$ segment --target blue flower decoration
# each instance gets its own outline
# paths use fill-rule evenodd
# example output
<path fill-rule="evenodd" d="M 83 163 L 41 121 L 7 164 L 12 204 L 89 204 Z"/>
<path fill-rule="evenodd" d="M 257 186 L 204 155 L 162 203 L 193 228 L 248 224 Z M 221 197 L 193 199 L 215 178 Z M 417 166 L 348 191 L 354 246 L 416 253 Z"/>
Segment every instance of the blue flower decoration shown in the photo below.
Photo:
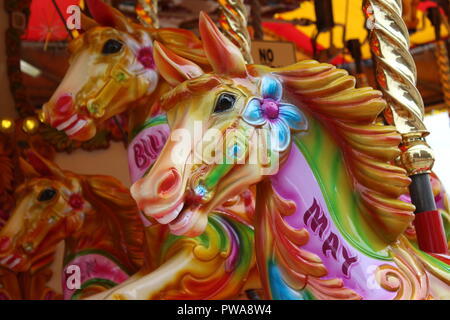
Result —
<path fill-rule="evenodd" d="M 289 147 L 291 140 L 290 131 L 303 131 L 307 129 L 307 122 L 306 118 L 300 110 L 295 106 L 291 104 L 281 102 L 282 94 L 282 85 L 279 80 L 272 76 L 265 76 L 261 79 L 260 88 L 260 93 L 263 98 L 252 98 L 248 103 L 243 113 L 243 119 L 251 125 L 256 126 L 269 127 L 272 141 L 277 141 L 278 145 L 274 146 L 274 150 L 280 152 L 284 151 Z"/>

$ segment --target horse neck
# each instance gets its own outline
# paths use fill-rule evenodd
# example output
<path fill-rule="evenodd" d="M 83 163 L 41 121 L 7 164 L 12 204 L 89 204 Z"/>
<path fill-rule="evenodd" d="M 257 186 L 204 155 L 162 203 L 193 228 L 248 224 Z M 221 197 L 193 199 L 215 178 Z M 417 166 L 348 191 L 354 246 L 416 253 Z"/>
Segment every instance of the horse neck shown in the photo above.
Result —
<path fill-rule="evenodd" d="M 90 212 L 86 214 L 80 230 L 69 236 L 66 240 L 66 249 L 65 253 L 66 261 L 68 257 L 76 256 L 81 253 L 85 253 L 94 252 L 114 257 L 118 261 L 126 267 L 131 270 L 135 269 L 135 263 L 131 260 L 130 255 L 127 249 L 126 242 L 123 229 L 123 222 L 111 216 L 112 208 L 100 202 L 93 206 Z M 121 208 L 116 209 L 121 211 Z"/>
<path fill-rule="evenodd" d="M 274 299 L 307 299 L 301 292 L 294 293 L 290 288 L 298 287 L 300 283 L 292 283 L 289 277 L 283 278 L 283 274 L 295 274 L 316 279 L 327 276 L 334 281 L 342 281 L 340 287 L 336 289 L 336 296 L 358 299 L 362 296 L 385 299 L 391 297 L 383 292 L 370 294 L 370 289 L 353 290 L 359 285 L 359 280 L 370 266 L 381 266 L 389 256 L 386 245 L 375 248 L 371 241 L 364 241 L 363 234 L 357 233 L 362 229 L 366 237 L 370 238 L 374 236 L 369 230 L 359 225 L 360 221 L 355 221 L 351 211 L 356 204 L 353 197 L 347 198 L 351 194 L 351 186 L 347 185 L 345 190 L 345 178 L 333 179 L 329 175 L 340 167 L 331 166 L 323 154 L 321 167 L 310 152 L 319 150 L 295 140 L 286 161 L 282 164 L 278 173 L 265 179 L 257 185 L 255 228 L 256 255 L 263 285 Z M 322 296 L 313 279 L 308 285 L 308 291 L 317 297 Z M 333 292 L 325 294 L 324 299 L 333 299 Z M 285 286 L 287 289 L 275 290 L 281 286 Z M 278 280 L 280 277 L 284 279 L 283 283 Z M 331 148 L 326 144 L 323 149 Z M 316 161 L 315 166 L 310 161 Z M 339 195 L 344 198 L 339 200 Z M 329 155 L 329 159 L 335 159 Z"/>
<path fill-rule="evenodd" d="M 280 169 L 278 173 L 270 178 L 275 191 L 283 198 L 297 200 L 297 213 L 285 218 L 292 227 L 299 227 L 300 215 L 302 215 L 316 203 L 320 205 L 323 213 L 323 217 L 327 219 L 329 226 L 333 226 L 336 232 L 357 250 L 375 258 L 386 258 L 388 254 L 386 250 L 389 243 L 379 237 L 375 231 L 365 220 L 354 189 L 353 183 L 348 173 L 343 154 L 333 138 L 321 124 L 308 114 L 309 131 L 303 134 L 292 137 L 292 148 L 287 159 Z"/>

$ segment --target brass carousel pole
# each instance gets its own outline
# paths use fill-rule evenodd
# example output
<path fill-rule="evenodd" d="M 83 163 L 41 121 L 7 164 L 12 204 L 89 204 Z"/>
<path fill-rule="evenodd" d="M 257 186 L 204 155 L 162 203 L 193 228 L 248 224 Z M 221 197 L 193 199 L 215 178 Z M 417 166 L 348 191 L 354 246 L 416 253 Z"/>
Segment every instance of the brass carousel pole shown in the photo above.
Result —
<path fill-rule="evenodd" d="M 409 34 L 402 17 L 402 0 L 364 0 L 363 10 L 367 18 L 367 25 L 370 30 L 369 36 L 371 49 L 377 65 L 376 74 L 377 81 L 390 107 L 390 111 L 386 115 L 387 121 L 395 125 L 398 131 L 403 136 L 399 161 L 411 178 L 410 193 L 412 202 L 416 207 L 414 224 L 416 229 L 417 239 L 421 250 L 431 253 L 448 254 L 448 250 L 442 220 L 436 206 L 430 182 L 429 174 L 434 163 L 434 156 L 430 147 L 424 139 L 429 133 L 424 123 L 424 107 L 422 98 L 416 87 L 417 74 L 415 63 L 409 51 Z"/>
<path fill-rule="evenodd" d="M 222 30 L 229 39 L 240 48 L 247 63 L 253 63 L 253 59 L 251 55 L 251 39 L 247 27 L 247 22 L 246 9 L 243 0 L 218 0 L 220 11 L 219 23 Z"/>
<path fill-rule="evenodd" d="M 141 23 L 146 27 L 159 28 L 158 11 L 158 0 L 136 0 L 136 13 Z"/>

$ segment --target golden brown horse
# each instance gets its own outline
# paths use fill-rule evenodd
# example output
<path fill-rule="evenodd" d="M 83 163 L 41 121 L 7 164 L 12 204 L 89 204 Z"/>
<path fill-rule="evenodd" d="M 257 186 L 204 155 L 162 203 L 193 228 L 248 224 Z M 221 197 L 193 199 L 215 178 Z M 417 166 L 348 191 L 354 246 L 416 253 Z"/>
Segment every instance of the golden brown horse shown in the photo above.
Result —
<path fill-rule="evenodd" d="M 167 84 L 159 79 L 153 57 L 153 40 L 159 40 L 177 53 L 202 65 L 207 65 L 207 60 L 203 53 L 200 40 L 190 31 L 178 29 L 149 29 L 132 22 L 117 10 L 98 0 L 87 1 L 94 20 L 82 14 L 81 25 L 83 33 L 69 44 L 71 54 L 69 70 L 49 101 L 43 107 L 43 115 L 46 122 L 53 127 L 64 132 L 72 139 L 84 141 L 93 137 L 97 130 L 97 126 L 114 116 L 126 111 L 133 111 L 130 115 L 130 130 L 147 120 L 152 102 L 163 92 L 167 90 Z"/>
<path fill-rule="evenodd" d="M 116 179 L 106 176 L 78 175 L 68 171 L 64 171 L 54 164 L 32 151 L 27 162 L 21 158 L 21 166 L 27 180 L 16 191 L 17 205 L 7 223 L 0 231 L 0 265 L 14 272 L 34 274 L 47 267 L 53 260 L 56 247 L 63 240 L 65 244 L 64 279 L 69 278 L 75 265 L 79 270 L 78 286 L 71 287 L 67 281 L 63 281 L 63 290 L 65 298 L 78 298 L 110 288 L 126 279 L 143 265 L 143 227 L 138 214 L 136 206 L 127 189 Z M 35 298 L 39 295 L 45 295 L 45 292 L 34 292 Z"/>

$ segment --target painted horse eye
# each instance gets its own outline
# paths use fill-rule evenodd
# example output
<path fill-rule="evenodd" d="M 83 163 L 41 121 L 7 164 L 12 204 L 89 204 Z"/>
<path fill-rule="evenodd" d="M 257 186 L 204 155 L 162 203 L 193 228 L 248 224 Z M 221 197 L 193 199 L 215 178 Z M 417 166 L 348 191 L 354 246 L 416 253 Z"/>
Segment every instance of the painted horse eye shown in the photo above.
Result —
<path fill-rule="evenodd" d="M 38 197 L 38 201 L 42 202 L 51 200 L 52 199 L 53 199 L 57 192 L 53 189 L 51 188 L 50 188 L 43 190 L 39 195 Z"/>
<path fill-rule="evenodd" d="M 120 41 L 113 39 L 109 39 L 104 45 L 102 51 L 103 54 L 112 54 L 116 53 L 120 51 L 123 45 Z"/>
<path fill-rule="evenodd" d="M 219 97 L 217 101 L 213 112 L 218 113 L 226 111 L 232 109 L 237 98 L 233 95 L 228 93 L 222 93 Z"/>

